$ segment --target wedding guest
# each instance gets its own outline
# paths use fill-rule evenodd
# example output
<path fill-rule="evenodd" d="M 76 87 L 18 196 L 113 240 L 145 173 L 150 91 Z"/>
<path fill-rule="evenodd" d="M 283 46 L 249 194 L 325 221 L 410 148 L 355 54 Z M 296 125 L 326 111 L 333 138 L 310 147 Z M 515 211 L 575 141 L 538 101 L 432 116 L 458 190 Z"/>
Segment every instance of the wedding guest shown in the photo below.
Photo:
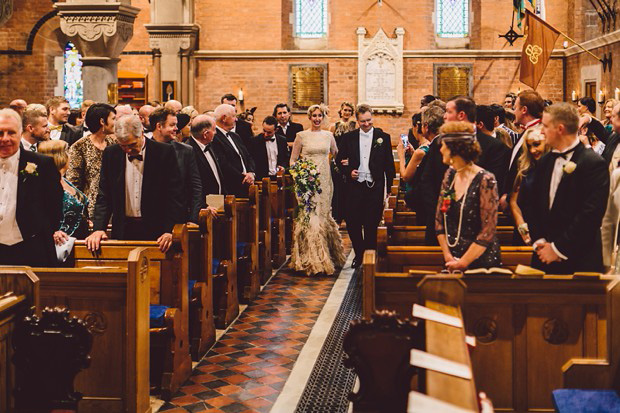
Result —
<path fill-rule="evenodd" d="M 181 103 L 177 100 L 172 99 L 168 101 L 164 104 L 164 108 L 168 109 L 173 112 L 174 115 L 180 113 L 183 107 Z"/>
<path fill-rule="evenodd" d="M 116 112 L 116 117 L 119 118 L 124 117 L 122 116 L 134 115 L 134 109 L 129 105 L 127 104 L 122 105 L 120 104 L 114 107 L 114 108 Z M 138 113 L 135 113 L 136 117 Z"/>
<path fill-rule="evenodd" d="M 617 274 L 620 269 L 620 264 L 618 261 L 618 239 L 620 220 L 620 168 L 615 168 L 611 174 L 610 183 L 610 193 L 608 198 L 606 211 L 602 221 L 601 230 L 603 261 L 606 270 L 611 269 L 613 274 Z"/>
<path fill-rule="evenodd" d="M 20 144 L 23 149 L 36 152 L 39 143 L 50 139 L 49 136 L 50 132 L 47 119 L 47 115 L 44 105 L 32 104 L 27 106 L 22 115 L 22 124 L 23 130 Z"/>
<path fill-rule="evenodd" d="M 468 122 L 448 122 L 440 128 L 440 136 L 442 161 L 449 166 L 444 176 L 435 215 L 435 228 L 439 244 L 443 253 L 446 268 L 451 271 L 501 266 L 500 248 L 496 233 L 498 206 L 498 199 L 497 183 L 493 174 L 474 164 L 482 151 L 472 124 Z"/>
<path fill-rule="evenodd" d="M 426 106 L 437 99 L 435 96 L 431 95 L 424 95 L 421 100 L 420 105 L 421 108 Z"/>
<path fill-rule="evenodd" d="M 242 121 L 244 121 L 250 124 L 252 132 L 254 133 L 254 121 L 255 119 L 254 114 L 257 108 L 258 107 L 253 107 L 249 109 L 247 109 L 238 115 L 237 116 L 237 122 Z"/>
<path fill-rule="evenodd" d="M 596 109 L 596 102 L 592 97 L 586 96 L 581 98 L 580 98 L 577 104 L 577 108 L 579 115 L 589 115 L 595 117 Z"/>
<path fill-rule="evenodd" d="M 57 96 L 48 100 L 45 105 L 48 113 L 48 120 L 51 140 L 65 140 L 70 146 L 81 138 L 81 134 L 67 123 L 70 112 L 70 106 L 68 101 L 62 96 Z"/>
<path fill-rule="evenodd" d="M 154 141 L 166 144 L 170 144 L 174 149 L 178 163 L 182 183 L 180 203 L 182 204 L 182 218 L 183 222 L 191 222 L 198 223 L 198 219 L 200 211 L 205 205 L 201 181 L 193 149 L 191 146 L 179 142 L 175 140 L 178 132 L 177 123 L 177 117 L 181 114 L 176 114 L 170 109 L 165 107 L 155 109 L 149 118 Z"/>
<path fill-rule="evenodd" d="M 85 124 L 85 118 L 87 110 L 91 106 L 95 103 L 93 100 L 86 99 L 82 103 L 80 107 L 80 116 L 76 119 L 77 125 L 74 129 L 79 133 L 80 138 L 88 135 L 91 133 L 88 128 Z"/>
<path fill-rule="evenodd" d="M 340 107 L 339 112 L 338 110 L 339 120 L 329 129 L 333 134 L 336 141 L 338 143 L 340 136 L 353 130 L 356 128 L 356 122 L 353 116 L 355 109 L 353 104 L 349 102 L 343 102 Z"/>
<path fill-rule="evenodd" d="M 544 136 L 538 133 L 529 133 L 524 141 L 524 146 L 519 159 L 519 169 L 515 181 L 513 190 L 510 196 L 510 206 L 511 212 L 519 238 L 514 237 L 513 244 L 518 246 L 521 242 L 525 245 L 531 245 L 532 242 L 528 223 L 535 212 L 531 207 L 534 201 L 532 192 L 536 169 L 536 165 L 542 156 L 550 150 L 545 141 Z"/>
<path fill-rule="evenodd" d="M 22 130 L 22 120 L 18 113 L 10 109 L 1 109 L 0 114 L 0 187 L 4 188 L 0 194 L 0 216 L 0 265 L 27 265 L 35 267 L 55 266 L 57 261 L 52 234 L 58 229 L 62 214 L 62 191 L 59 174 L 51 158 L 20 148 L 20 138 Z"/>
<path fill-rule="evenodd" d="M 291 119 L 291 115 L 290 108 L 287 103 L 278 103 L 274 108 L 272 116 L 277 118 L 279 124 L 276 133 L 286 136 L 289 147 L 292 147 L 294 141 L 296 137 L 297 133 L 303 131 L 303 127 L 301 124 L 293 122 Z"/>
<path fill-rule="evenodd" d="M 617 146 L 620 141 L 620 103 L 614 106 L 611 117 L 612 131 L 602 155 L 609 166 L 609 172 L 613 171 L 618 165 L 620 161 L 620 148 Z"/>
<path fill-rule="evenodd" d="M 498 104 L 491 104 L 490 107 L 494 114 L 494 127 L 495 131 L 502 130 L 507 133 L 510 138 L 510 144 L 505 143 L 511 148 L 515 145 L 519 137 L 518 133 L 506 124 L 506 112 L 505 108 Z"/>
<path fill-rule="evenodd" d="M 178 134 L 180 138 L 179 142 L 185 142 L 191 135 L 191 124 L 194 118 L 199 114 L 197 110 L 192 106 L 186 106 L 179 113 L 190 117 L 187 123 L 183 122 L 183 126 L 180 121 L 178 127 L 179 131 Z"/>
<path fill-rule="evenodd" d="M 252 144 L 252 156 L 254 160 L 256 173 L 256 180 L 261 180 L 265 177 L 275 180 L 278 172 L 284 171 L 289 165 L 289 154 L 286 139 L 284 136 L 276 134 L 277 120 L 272 116 L 267 116 L 262 123 L 263 132 L 255 137 Z"/>
<path fill-rule="evenodd" d="M 88 235 L 89 226 L 88 215 L 88 199 L 86 195 L 67 180 L 64 176 L 69 166 L 69 161 L 68 144 L 64 141 L 59 140 L 55 141 L 50 140 L 41 143 L 38 153 L 51 157 L 54 161 L 56 167 L 60 174 L 60 183 L 63 189 L 63 201 L 62 218 L 57 231 L 53 233 L 54 242 L 58 245 L 62 245 L 67 241 L 69 237 L 74 237 L 78 239 L 85 239 Z"/>
<path fill-rule="evenodd" d="M 86 240 L 87 248 L 92 251 L 99 250 L 101 240 L 107 239 L 106 228 L 112 216 L 112 238 L 122 240 L 157 240 L 160 250 L 166 252 L 172 244 L 172 230 L 175 224 L 183 223 L 181 200 L 181 179 L 175 152 L 172 146 L 144 138 L 140 121 L 137 116 L 123 116 L 116 120 L 114 129 L 118 144 L 107 147 L 103 154 L 99 190 L 93 218 L 93 232 Z"/>
<path fill-rule="evenodd" d="M 339 226 L 345 218 L 346 212 L 346 198 L 345 187 L 346 177 L 342 174 L 340 169 L 335 163 L 331 163 L 331 170 L 333 187 L 332 204 L 332 216 Z M 353 116 L 355 109 L 354 105 L 349 102 L 342 102 L 338 113 L 340 118 L 330 129 L 334 136 L 337 146 L 339 146 L 341 137 L 345 134 L 356 129 L 356 122 Z"/>
<path fill-rule="evenodd" d="M 610 135 L 613 131 L 613 127 L 611 122 L 611 118 L 613 109 L 620 101 L 612 98 L 607 100 L 604 105 L 603 110 L 604 118 L 602 122 L 606 130 Z"/>
<path fill-rule="evenodd" d="M 143 106 L 139 109 L 138 114 L 140 120 L 143 126 L 143 134 L 146 138 L 151 139 L 153 134 L 150 128 L 150 122 L 149 118 L 155 109 L 156 108 L 148 104 Z"/>
<path fill-rule="evenodd" d="M 513 93 L 509 93 L 505 95 L 504 105 L 503 105 L 505 109 L 509 110 L 513 110 L 515 105 L 517 96 Z"/>
<path fill-rule="evenodd" d="M 532 193 L 534 213 L 530 225 L 531 237 L 535 251 L 532 260 L 532 265 L 550 274 L 571 274 L 577 271 L 602 272 L 603 268 L 600 226 L 604 214 L 609 192 L 609 174 L 604 160 L 592 151 L 587 149 L 579 141 L 577 134 L 579 118 L 575 107 L 565 102 L 546 107 L 542 120 L 542 132 L 548 145 L 553 150 L 538 161 Z"/>
<path fill-rule="evenodd" d="M 239 136 L 231 130 L 235 125 L 236 115 L 234 106 L 226 104 L 222 104 L 215 109 L 216 129 L 216 134 L 213 143 L 213 149 L 220 163 L 222 169 L 224 180 L 224 185 L 227 189 L 228 193 L 240 197 L 248 197 L 248 187 L 253 184 L 255 180 L 255 167 L 253 159 Z"/>
<path fill-rule="evenodd" d="M 502 129 L 496 130 L 495 127 L 495 113 L 491 107 L 487 105 L 477 105 L 476 110 L 476 125 L 477 131 L 498 141 L 503 143 L 508 149 L 512 148 L 512 142 L 507 132 Z"/>
<path fill-rule="evenodd" d="M 242 142 L 249 151 L 249 147 L 250 149 L 252 139 L 254 135 L 251 124 L 245 121 L 241 120 L 237 121 L 237 119 L 235 116 L 235 123 L 232 128 L 230 132 L 236 133 L 240 137 Z M 235 95 L 231 94 L 227 94 L 222 96 L 220 100 L 221 104 L 227 104 L 231 106 L 236 110 L 238 101 Z"/>
<path fill-rule="evenodd" d="M 85 123 L 91 134 L 78 140 L 69 150 L 69 166 L 66 175 L 68 181 L 88 197 L 88 216 L 93 217 L 99 187 L 102 156 L 105 149 L 115 143 L 114 132 L 114 127 L 116 116 L 115 110 L 110 104 L 98 103 L 91 106 L 86 113 Z"/>
<path fill-rule="evenodd" d="M 15 111 L 21 116 L 23 116 L 23 113 L 27 106 L 27 102 L 25 100 L 21 99 L 16 99 L 12 101 L 11 101 L 9 105 L 9 108 L 14 110 Z"/>
<path fill-rule="evenodd" d="M 82 119 L 80 119 L 81 114 L 80 110 L 76 109 L 71 109 L 70 112 L 67 123 L 72 126 L 77 130 L 78 126 L 78 123 L 81 124 Z"/>
<path fill-rule="evenodd" d="M 579 125 L 578 134 L 579 138 L 582 143 L 587 148 L 591 148 L 596 154 L 602 155 L 605 148 L 605 144 L 601 141 L 599 139 L 596 134 L 593 119 L 589 116 L 586 115 L 579 118 Z"/>

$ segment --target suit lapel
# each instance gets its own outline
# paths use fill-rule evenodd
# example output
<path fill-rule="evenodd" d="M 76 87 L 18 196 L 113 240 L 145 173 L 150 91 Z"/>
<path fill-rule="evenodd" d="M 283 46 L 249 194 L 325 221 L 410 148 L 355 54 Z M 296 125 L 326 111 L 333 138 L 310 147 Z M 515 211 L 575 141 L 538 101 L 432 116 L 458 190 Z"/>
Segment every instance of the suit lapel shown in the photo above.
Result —
<path fill-rule="evenodd" d="M 561 179 L 555 194 L 554 203 L 551 207 L 552 211 L 557 205 L 561 205 L 563 196 L 573 179 L 572 173 L 568 174 L 563 171 Z M 576 148 L 569 162 L 572 162 L 578 165 L 586 148 L 580 143 Z"/>
<path fill-rule="evenodd" d="M 549 155 L 545 155 L 544 162 L 540 162 L 541 171 L 540 171 L 544 179 L 542 183 L 541 195 L 544 200 L 544 213 L 550 211 L 549 199 L 550 193 L 550 187 L 553 170 L 555 162 Z"/>
<path fill-rule="evenodd" d="M 26 155 L 24 150 L 20 148 L 19 150 L 20 152 L 18 166 L 18 181 L 17 190 L 16 213 L 16 217 L 20 215 L 20 211 L 24 211 L 24 207 L 27 203 L 26 195 L 27 193 L 26 187 L 27 183 L 20 171 L 24 170 L 27 162 Z M 19 225 L 19 219 L 18 222 Z"/>
<path fill-rule="evenodd" d="M 145 197 L 144 195 L 147 191 L 151 182 L 155 182 L 153 175 L 155 172 L 156 165 L 160 163 L 156 158 L 157 154 L 153 144 L 150 140 L 146 140 L 145 146 L 145 152 L 143 164 L 142 197 L 141 195 L 141 200 L 144 201 Z M 146 162 L 147 157 L 152 159 L 148 162 Z"/>
<path fill-rule="evenodd" d="M 353 146 L 352 151 L 353 156 L 355 156 L 354 161 L 356 162 L 350 162 L 351 165 L 358 165 L 358 169 L 361 163 L 360 142 L 360 137 L 361 129 L 357 129 L 355 133 L 353 134 L 352 139 L 351 141 Z"/>
<path fill-rule="evenodd" d="M 228 148 L 236 153 L 235 149 L 234 148 L 224 133 L 219 129 L 217 129 L 217 134 L 220 138 L 220 139 Z"/>

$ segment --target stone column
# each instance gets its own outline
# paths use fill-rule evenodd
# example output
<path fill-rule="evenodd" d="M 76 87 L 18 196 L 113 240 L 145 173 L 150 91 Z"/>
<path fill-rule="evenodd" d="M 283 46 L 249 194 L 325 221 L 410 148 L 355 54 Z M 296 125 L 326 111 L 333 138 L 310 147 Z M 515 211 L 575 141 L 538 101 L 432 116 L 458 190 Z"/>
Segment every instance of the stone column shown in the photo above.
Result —
<path fill-rule="evenodd" d="M 155 100 L 161 101 L 162 97 L 161 96 L 161 58 L 162 54 L 160 50 L 156 48 L 157 49 L 153 49 L 153 77 L 152 82 L 154 93 L 153 95 Z"/>
<path fill-rule="evenodd" d="M 109 83 L 117 83 L 117 68 L 119 56 L 133 35 L 133 24 L 139 9 L 131 6 L 131 0 L 120 0 L 120 2 L 111 3 L 104 0 L 66 0 L 68 1 L 55 3 L 60 19 L 60 27 L 62 31 L 76 46 L 82 56 L 84 88 L 84 99 L 91 99 L 97 102 L 107 102 L 107 91 Z"/>
<path fill-rule="evenodd" d="M 189 64 L 190 52 L 187 50 L 181 50 L 180 54 L 181 62 L 181 100 L 185 105 L 189 105 L 189 96 L 190 92 L 189 83 Z"/>

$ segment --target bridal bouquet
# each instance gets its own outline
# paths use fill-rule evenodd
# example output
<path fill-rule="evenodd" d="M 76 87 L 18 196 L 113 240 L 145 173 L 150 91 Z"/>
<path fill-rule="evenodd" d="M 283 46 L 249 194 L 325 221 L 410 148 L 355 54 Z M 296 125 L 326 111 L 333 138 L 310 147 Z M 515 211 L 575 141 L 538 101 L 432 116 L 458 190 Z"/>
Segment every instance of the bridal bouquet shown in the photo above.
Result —
<path fill-rule="evenodd" d="M 290 173 L 293 179 L 294 190 L 298 200 L 298 204 L 296 210 L 298 217 L 301 213 L 302 220 L 306 223 L 309 223 L 310 214 L 316 209 L 316 204 L 313 200 L 314 195 L 322 192 L 320 185 L 320 174 L 316 165 L 312 160 L 300 159 L 290 167 Z"/>

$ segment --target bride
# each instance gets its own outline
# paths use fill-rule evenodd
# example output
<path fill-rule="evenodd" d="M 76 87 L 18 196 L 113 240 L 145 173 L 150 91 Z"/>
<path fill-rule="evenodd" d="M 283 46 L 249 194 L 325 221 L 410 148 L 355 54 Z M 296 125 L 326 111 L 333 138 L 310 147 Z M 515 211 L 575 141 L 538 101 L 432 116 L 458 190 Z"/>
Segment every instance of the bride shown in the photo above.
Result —
<path fill-rule="evenodd" d="M 326 110 L 325 105 L 312 105 L 307 111 L 311 124 L 310 129 L 298 133 L 294 142 L 290 162 L 291 166 L 300 158 L 313 162 L 317 167 L 319 174 L 320 190 L 313 195 L 312 200 L 315 208 L 309 213 L 309 217 L 303 217 L 301 213 L 295 218 L 292 250 L 291 257 L 291 264 L 294 269 L 309 275 L 322 273 L 332 275 L 337 267 L 342 267 L 345 262 L 343 246 L 338 227 L 331 214 L 331 205 L 333 190 L 329 159 L 330 154 L 335 157 L 337 149 L 334 137 L 331 132 L 321 129 L 325 122 Z"/>

